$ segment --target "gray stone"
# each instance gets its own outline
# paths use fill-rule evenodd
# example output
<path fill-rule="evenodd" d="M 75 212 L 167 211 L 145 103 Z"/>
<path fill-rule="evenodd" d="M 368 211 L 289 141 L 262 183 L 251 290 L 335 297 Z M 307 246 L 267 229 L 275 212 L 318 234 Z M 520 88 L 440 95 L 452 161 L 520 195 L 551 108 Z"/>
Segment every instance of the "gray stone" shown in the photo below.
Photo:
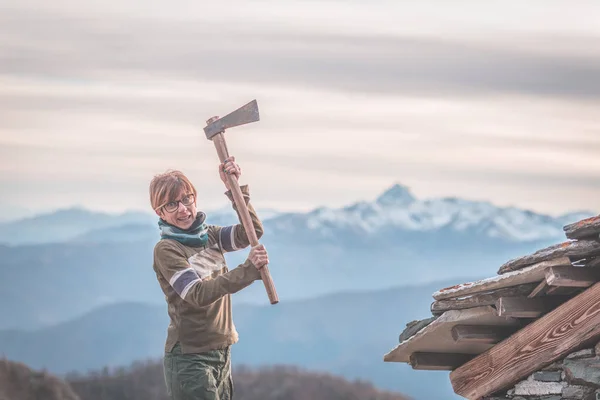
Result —
<path fill-rule="evenodd" d="M 562 400 L 561 396 L 559 395 L 546 395 L 544 396 L 530 396 L 524 397 L 520 396 L 514 397 L 497 397 L 487 398 L 487 397 L 480 400 L 535 400 Z"/>
<path fill-rule="evenodd" d="M 515 395 L 526 396 L 541 396 L 546 395 L 561 394 L 565 385 L 564 383 L 560 382 L 544 382 L 534 381 L 531 377 L 525 381 L 522 381 L 515 385 L 514 392 Z"/>
<path fill-rule="evenodd" d="M 586 349 L 575 352 L 570 354 L 566 356 L 566 359 L 575 359 L 593 357 L 595 356 L 595 352 L 594 348 L 590 348 L 592 349 Z"/>
<path fill-rule="evenodd" d="M 565 360 L 564 365 L 564 370 L 566 377 L 566 381 L 571 384 L 580 385 L 588 385 L 594 388 L 600 388 L 600 357 L 594 357 L 592 358 L 569 360 Z"/>
<path fill-rule="evenodd" d="M 595 354 L 599 356 L 600 356 L 600 342 L 598 342 L 595 347 L 594 350 L 595 350 Z"/>
<path fill-rule="evenodd" d="M 433 322 L 437 317 L 436 316 L 421 320 L 415 320 L 410 322 L 406 324 L 405 330 L 400 334 L 399 338 L 399 342 L 401 343 L 415 335 L 418 332 Z"/>
<path fill-rule="evenodd" d="M 541 371 L 539 372 L 535 372 L 533 375 L 533 380 L 537 381 L 548 382 L 560 382 L 561 380 L 561 376 L 562 372 L 560 371 Z"/>
<path fill-rule="evenodd" d="M 499 391 L 494 393 L 487 397 L 484 397 L 480 400 L 515 400 L 515 399 L 509 396 L 508 396 L 506 391 Z M 528 399 L 524 399 L 522 400 L 526 400 Z"/>
<path fill-rule="evenodd" d="M 571 385 L 567 386 L 563 389 L 562 395 L 563 399 L 576 400 L 595 400 L 595 391 L 593 388 L 586 386 Z"/>

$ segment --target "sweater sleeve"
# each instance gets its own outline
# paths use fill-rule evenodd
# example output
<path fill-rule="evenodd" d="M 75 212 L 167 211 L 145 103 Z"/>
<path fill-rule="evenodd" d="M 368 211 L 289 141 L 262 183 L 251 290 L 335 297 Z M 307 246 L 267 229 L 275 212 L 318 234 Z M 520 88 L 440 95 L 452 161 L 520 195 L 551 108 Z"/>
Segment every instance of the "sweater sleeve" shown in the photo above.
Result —
<path fill-rule="evenodd" d="M 214 278 L 207 277 L 202 279 L 190 265 L 182 251 L 168 240 L 161 240 L 156 246 L 154 251 L 155 267 L 173 289 L 183 300 L 196 307 L 204 307 L 226 295 L 235 293 L 261 278 L 259 270 L 248 260 L 231 270 Z"/>

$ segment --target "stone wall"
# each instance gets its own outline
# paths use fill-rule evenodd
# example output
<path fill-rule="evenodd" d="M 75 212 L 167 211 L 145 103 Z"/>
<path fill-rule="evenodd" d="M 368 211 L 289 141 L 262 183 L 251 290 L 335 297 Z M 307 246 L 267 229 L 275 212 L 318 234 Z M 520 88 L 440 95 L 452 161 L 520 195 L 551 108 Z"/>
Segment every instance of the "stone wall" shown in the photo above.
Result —
<path fill-rule="evenodd" d="M 593 348 L 586 349 L 570 354 L 562 360 L 534 373 L 507 391 L 483 398 L 483 400 L 600 400 L 600 342 Z"/>

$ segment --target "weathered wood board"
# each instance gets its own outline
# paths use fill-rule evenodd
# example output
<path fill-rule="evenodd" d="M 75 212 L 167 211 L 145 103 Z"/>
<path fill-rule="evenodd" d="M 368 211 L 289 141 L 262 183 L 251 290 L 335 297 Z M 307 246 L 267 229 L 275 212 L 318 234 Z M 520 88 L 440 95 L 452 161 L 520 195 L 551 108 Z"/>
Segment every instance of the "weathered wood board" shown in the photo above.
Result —
<path fill-rule="evenodd" d="M 537 318 L 546 313 L 552 310 L 561 304 L 569 300 L 569 296 L 544 296 L 535 298 L 523 297 L 504 297 L 497 300 L 495 307 L 499 316 L 518 318 Z"/>
<path fill-rule="evenodd" d="M 450 353 L 479 354 L 489 349 L 494 344 L 484 343 L 457 343 L 452 336 L 452 328 L 457 325 L 518 326 L 519 320 L 510 318 L 499 317 L 491 305 L 463 310 L 455 310 L 447 311 L 416 334 L 398 345 L 384 356 L 384 362 L 399 362 L 410 363 L 410 355 L 417 352 L 434 353 Z"/>
<path fill-rule="evenodd" d="M 534 290 L 533 290 L 529 293 L 528 297 L 531 298 L 545 294 L 548 288 L 548 286 L 545 280 L 543 280 L 536 286 Z"/>
<path fill-rule="evenodd" d="M 458 298 L 477 293 L 481 293 L 524 284 L 536 282 L 540 282 L 545 279 L 545 269 L 556 266 L 566 266 L 571 265 L 570 261 L 568 257 L 560 257 L 558 258 L 544 261 L 517 271 L 515 271 L 478 281 L 461 284 L 439 290 L 432 295 L 435 300 L 442 300 L 454 298 Z"/>
<path fill-rule="evenodd" d="M 596 237 L 597 239 L 600 234 L 600 216 L 597 216 L 564 226 L 563 229 L 568 239 L 579 239 L 591 237 Z"/>
<path fill-rule="evenodd" d="M 600 281 L 600 269 L 596 268 L 584 267 L 561 266 L 559 267 L 552 267 L 546 270 L 546 283 L 550 286 L 579 287 L 588 287 L 599 281 Z"/>
<path fill-rule="evenodd" d="M 585 258 L 589 256 L 600 254 L 600 241 L 596 240 L 580 240 L 576 241 L 569 241 L 547 247 L 532 254 L 513 259 L 502 265 L 498 270 L 498 274 L 503 274 L 524 268 L 533 264 L 564 256 L 576 258 Z"/>
<path fill-rule="evenodd" d="M 527 325 L 508 338 L 454 370 L 449 375 L 455 393 L 468 399 L 475 400 L 507 388 L 536 371 L 564 357 L 582 345 L 600 338 L 600 282 L 588 289 L 537 320 Z"/>
<path fill-rule="evenodd" d="M 535 282 L 527 284 L 521 285 L 490 291 L 483 293 L 477 293 L 467 297 L 460 299 L 439 300 L 432 303 L 430 309 L 433 315 L 438 316 L 442 314 L 446 311 L 472 308 L 489 305 L 494 305 L 497 300 L 502 297 L 507 297 L 528 295 L 533 291 L 536 286 Z"/>
<path fill-rule="evenodd" d="M 420 370 L 445 370 L 450 371 L 465 363 L 474 357 L 473 355 L 445 353 L 424 353 L 418 352 L 411 354 L 409 362 L 413 369 Z"/>
<path fill-rule="evenodd" d="M 455 325 L 452 329 L 452 337 L 457 342 L 461 342 L 480 343 L 480 342 L 492 344 L 498 343 L 514 333 L 517 327 L 503 326 L 484 326 L 462 325 Z"/>

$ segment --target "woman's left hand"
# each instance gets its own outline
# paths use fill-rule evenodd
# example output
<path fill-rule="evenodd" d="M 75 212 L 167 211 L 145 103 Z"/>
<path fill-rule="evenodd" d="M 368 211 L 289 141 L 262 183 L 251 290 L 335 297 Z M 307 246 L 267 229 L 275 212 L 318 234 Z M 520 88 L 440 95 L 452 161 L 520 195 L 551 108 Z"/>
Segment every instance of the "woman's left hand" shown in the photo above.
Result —
<path fill-rule="evenodd" d="M 225 185 L 228 191 L 230 190 L 229 183 L 226 175 L 233 175 L 239 180 L 241 173 L 241 168 L 235 161 L 235 157 L 231 156 L 224 160 L 224 162 L 219 165 L 219 174 L 221 179 Z"/>

